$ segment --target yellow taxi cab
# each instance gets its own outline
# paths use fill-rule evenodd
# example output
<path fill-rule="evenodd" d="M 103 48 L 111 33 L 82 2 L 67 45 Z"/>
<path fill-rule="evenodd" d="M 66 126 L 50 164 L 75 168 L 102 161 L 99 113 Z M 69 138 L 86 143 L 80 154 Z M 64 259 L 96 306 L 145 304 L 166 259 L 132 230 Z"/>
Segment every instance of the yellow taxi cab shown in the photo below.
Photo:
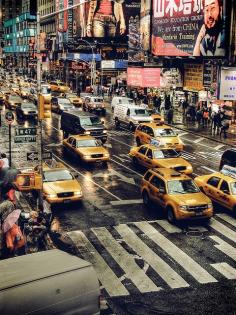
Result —
<path fill-rule="evenodd" d="M 175 150 L 163 147 L 158 147 L 154 145 L 150 144 L 146 144 L 139 147 L 135 147 L 131 148 L 129 155 L 131 156 L 133 161 L 134 165 L 141 165 L 148 168 L 164 168 L 162 167 L 170 168 L 182 173 L 187 174 L 191 174 L 193 171 L 192 165 L 179 155 L 181 154 L 175 151 Z"/>
<path fill-rule="evenodd" d="M 199 176 L 194 179 L 196 183 L 200 188 L 211 200 L 232 211 L 235 216 L 236 214 L 236 168 L 228 166 L 229 165 L 224 165 L 221 171 L 206 175 Z"/>
<path fill-rule="evenodd" d="M 160 125 L 163 125 L 164 123 L 164 117 L 154 109 L 152 108 L 147 108 L 148 113 L 149 113 L 152 118 L 154 123 L 156 123 Z"/>
<path fill-rule="evenodd" d="M 161 145 L 163 145 L 168 148 L 171 148 L 179 152 L 183 151 L 183 143 L 182 141 L 172 128 L 166 125 L 161 125 L 158 123 L 150 122 L 152 123 L 141 123 L 136 129 L 134 134 L 137 145 L 138 147 L 142 144 L 152 143 L 153 141 L 157 142 Z"/>
<path fill-rule="evenodd" d="M 83 195 L 81 187 L 79 183 L 74 177 L 69 170 L 64 164 L 53 161 L 52 165 L 43 164 L 43 193 L 47 201 L 51 204 L 62 203 L 66 203 L 78 201 L 82 199 Z"/>
<path fill-rule="evenodd" d="M 65 93 L 63 96 L 69 100 L 75 107 L 82 107 L 83 103 L 83 100 L 78 96 L 76 95 L 78 94 L 72 93 Z"/>
<path fill-rule="evenodd" d="M 51 91 L 56 92 L 58 92 L 65 93 L 70 91 L 70 89 L 65 83 L 58 81 L 53 81 L 51 82 L 50 83 L 50 87 Z"/>
<path fill-rule="evenodd" d="M 152 169 L 149 169 L 145 174 L 142 180 L 141 187 L 141 191 L 144 203 L 148 208 L 152 201 L 162 207 L 167 212 L 167 218 L 170 223 L 180 220 L 201 218 L 202 219 L 210 219 L 213 214 L 213 208 L 211 200 L 201 191 L 191 178 L 172 169 L 164 168 L 156 168 Z"/>
<path fill-rule="evenodd" d="M 63 144 L 64 148 L 74 155 L 76 157 L 85 162 L 107 162 L 110 158 L 110 156 L 108 150 L 102 146 L 101 142 L 93 137 L 89 135 L 73 135 L 68 138 L 63 140 Z"/>

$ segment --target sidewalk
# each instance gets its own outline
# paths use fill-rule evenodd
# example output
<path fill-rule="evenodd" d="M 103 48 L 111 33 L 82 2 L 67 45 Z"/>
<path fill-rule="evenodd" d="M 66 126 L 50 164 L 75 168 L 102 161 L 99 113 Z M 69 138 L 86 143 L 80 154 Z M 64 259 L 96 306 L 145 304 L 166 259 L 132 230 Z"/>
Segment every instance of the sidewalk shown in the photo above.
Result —
<path fill-rule="evenodd" d="M 178 111 L 174 110 L 174 116 L 172 126 L 178 129 L 203 137 L 229 146 L 236 146 L 236 125 L 231 125 L 227 133 L 227 137 L 228 138 L 224 139 L 223 134 L 221 138 L 219 135 L 214 135 L 213 136 L 212 131 L 210 126 L 202 126 L 198 127 L 196 122 L 189 122 L 183 121 L 182 113 Z"/>

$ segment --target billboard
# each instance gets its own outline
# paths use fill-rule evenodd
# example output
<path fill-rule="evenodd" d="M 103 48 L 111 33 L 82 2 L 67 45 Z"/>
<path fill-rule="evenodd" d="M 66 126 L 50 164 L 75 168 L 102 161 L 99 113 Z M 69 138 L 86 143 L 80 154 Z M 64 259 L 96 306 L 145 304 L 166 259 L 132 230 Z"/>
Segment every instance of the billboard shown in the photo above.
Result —
<path fill-rule="evenodd" d="M 221 69 L 220 76 L 220 85 L 218 90 L 219 92 L 218 99 L 223 100 L 236 101 L 236 68 L 234 67 L 232 68 L 225 68 Z"/>
<path fill-rule="evenodd" d="M 56 35 L 56 40 L 58 47 L 59 51 L 63 49 L 63 44 L 73 39 L 73 11 L 71 10 L 67 10 L 69 11 L 62 12 L 56 15 L 56 31 L 57 37 Z M 55 5 L 55 10 L 58 11 L 71 6 L 73 5 L 73 0 L 56 0 Z"/>
<path fill-rule="evenodd" d="M 140 0 L 112 0 L 114 1 L 106 0 L 101 1 L 97 0 L 92 0 L 87 3 L 85 3 L 73 9 L 73 32 L 74 36 L 80 37 L 97 38 L 111 38 L 118 37 L 122 38 L 127 39 L 126 35 L 128 35 L 129 26 L 129 22 L 131 17 L 135 18 L 135 14 L 139 15 L 140 9 Z M 74 0 L 74 5 L 81 2 L 79 0 Z"/>
<path fill-rule="evenodd" d="M 140 20 L 140 37 L 142 47 L 144 51 L 149 51 L 150 47 L 150 23 L 151 15 L 150 17 L 151 7 L 151 0 L 141 0 Z"/>
<path fill-rule="evenodd" d="M 127 84 L 128 86 L 145 87 L 160 87 L 161 69 L 159 68 L 139 68 L 131 67 L 127 69 Z"/>
<path fill-rule="evenodd" d="M 195 91 L 197 91 L 204 90 L 203 83 L 203 65 L 201 64 L 184 64 L 184 90 Z"/>
<path fill-rule="evenodd" d="M 152 34 L 152 54 L 159 56 L 225 56 L 226 38 L 226 24 L 225 22 L 226 16 L 224 11 L 223 0 L 153 0 Z"/>

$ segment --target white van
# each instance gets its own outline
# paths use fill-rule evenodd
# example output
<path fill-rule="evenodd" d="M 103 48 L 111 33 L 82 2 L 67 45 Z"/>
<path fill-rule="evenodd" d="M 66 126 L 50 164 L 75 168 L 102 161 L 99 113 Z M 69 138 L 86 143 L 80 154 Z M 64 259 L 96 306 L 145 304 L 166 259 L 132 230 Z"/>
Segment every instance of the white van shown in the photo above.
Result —
<path fill-rule="evenodd" d="M 112 112 L 114 111 L 114 107 L 119 104 L 119 105 L 126 104 L 131 105 L 135 105 L 135 103 L 133 99 L 127 97 L 115 96 L 114 96 L 111 103 L 111 108 Z"/>
<path fill-rule="evenodd" d="M 153 119 L 150 115 L 146 109 L 139 106 L 133 105 L 129 105 L 131 106 L 117 104 L 114 109 L 113 119 L 114 119 L 116 127 L 118 128 L 121 123 L 129 127 L 130 130 L 135 130 L 136 127 L 141 123 L 147 122 L 151 122 L 154 120 Z"/>
<path fill-rule="evenodd" d="M 17 315 L 28 314 L 47 315 L 45 314 L 70 315 L 74 314 L 81 315 L 96 315 L 100 314 L 99 302 L 100 292 L 98 279 L 92 266 L 89 262 L 59 250 L 55 249 L 17 257 L 0 261 L 0 272 L 1 276 L 0 287 L 0 315 L 7 315 L 12 314 Z"/>

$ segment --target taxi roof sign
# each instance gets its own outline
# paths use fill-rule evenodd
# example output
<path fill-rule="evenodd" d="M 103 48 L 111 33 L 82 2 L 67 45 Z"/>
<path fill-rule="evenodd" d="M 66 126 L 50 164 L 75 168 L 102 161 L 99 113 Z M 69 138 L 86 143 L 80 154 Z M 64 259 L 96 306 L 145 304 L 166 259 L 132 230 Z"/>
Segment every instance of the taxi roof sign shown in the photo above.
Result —
<path fill-rule="evenodd" d="M 228 165 L 224 165 L 221 171 L 222 174 L 232 177 L 232 178 L 236 179 L 236 168 Z"/>

